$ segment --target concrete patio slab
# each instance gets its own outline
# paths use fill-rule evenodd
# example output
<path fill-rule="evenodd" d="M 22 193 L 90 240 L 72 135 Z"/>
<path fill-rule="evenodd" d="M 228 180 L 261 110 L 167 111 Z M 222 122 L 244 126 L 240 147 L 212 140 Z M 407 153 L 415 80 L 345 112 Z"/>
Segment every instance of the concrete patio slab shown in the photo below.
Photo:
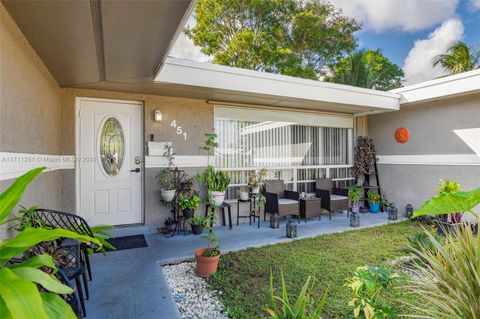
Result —
<path fill-rule="evenodd" d="M 193 258 L 193 249 L 205 246 L 205 241 L 198 236 L 192 235 L 183 235 L 167 238 L 160 234 L 149 234 L 145 236 L 149 247 L 111 252 L 106 256 L 97 253 L 92 258 L 93 281 L 89 282 L 91 300 L 86 301 L 87 319 L 107 319 L 111 318 L 140 319 L 170 319 L 181 318 L 159 265 L 173 263 Z M 292 240 L 285 237 L 285 221 L 282 221 L 279 229 L 271 229 L 268 222 L 262 222 L 260 229 L 257 225 L 241 224 L 230 230 L 226 227 L 216 227 L 215 232 L 220 238 L 220 246 L 223 253 L 254 247 L 258 247 Z M 326 215 L 321 221 L 311 220 L 306 223 L 302 221 L 298 225 L 298 239 L 318 236 L 324 234 L 353 230 L 349 225 L 349 221 L 345 214 L 335 214 L 330 221 Z M 361 228 L 376 226 L 389 223 L 387 214 L 383 213 L 373 214 L 361 214 Z"/>

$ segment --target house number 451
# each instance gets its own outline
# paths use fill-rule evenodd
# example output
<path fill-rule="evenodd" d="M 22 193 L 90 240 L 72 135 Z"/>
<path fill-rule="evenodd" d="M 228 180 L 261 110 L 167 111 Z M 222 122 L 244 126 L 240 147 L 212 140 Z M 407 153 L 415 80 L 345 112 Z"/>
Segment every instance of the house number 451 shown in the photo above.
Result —
<path fill-rule="evenodd" d="M 176 119 L 171 122 L 171 127 L 175 128 L 177 134 L 179 135 L 183 135 L 185 142 L 187 139 L 187 132 L 182 130 L 184 129 L 181 127 L 183 126 L 177 125 Z"/>

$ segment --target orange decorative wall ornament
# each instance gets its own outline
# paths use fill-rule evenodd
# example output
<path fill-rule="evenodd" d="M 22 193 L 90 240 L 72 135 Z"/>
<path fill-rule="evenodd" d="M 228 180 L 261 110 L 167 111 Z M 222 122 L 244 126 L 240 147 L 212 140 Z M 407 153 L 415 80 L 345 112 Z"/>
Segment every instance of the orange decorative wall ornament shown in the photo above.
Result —
<path fill-rule="evenodd" d="M 398 143 L 405 143 L 409 140 L 410 136 L 410 134 L 409 130 L 403 127 L 399 128 L 398 128 L 395 133 L 395 138 Z"/>

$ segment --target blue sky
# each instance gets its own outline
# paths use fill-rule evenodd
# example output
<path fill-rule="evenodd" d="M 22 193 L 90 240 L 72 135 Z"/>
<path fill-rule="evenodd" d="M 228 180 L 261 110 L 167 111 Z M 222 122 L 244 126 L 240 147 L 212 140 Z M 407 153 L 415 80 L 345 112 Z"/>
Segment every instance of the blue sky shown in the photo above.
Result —
<path fill-rule="evenodd" d="M 399 30 L 388 30 L 388 32 L 383 32 L 379 33 L 371 30 L 358 32 L 357 36 L 360 46 L 364 48 L 380 48 L 385 56 L 386 56 L 393 62 L 402 67 L 405 59 L 417 39 L 426 39 L 429 34 L 437 27 L 441 25 L 441 21 L 433 26 L 419 31 L 411 32 L 406 32 Z M 480 46 L 480 10 L 474 10 L 469 1 L 465 0 L 458 3 L 456 14 L 462 21 L 464 28 L 464 34 L 463 41 L 473 46 Z"/>
<path fill-rule="evenodd" d="M 360 48 L 381 49 L 384 55 L 403 69 L 405 74 L 405 85 L 413 84 L 429 80 L 444 75 L 445 71 L 439 67 L 432 67 L 432 59 L 437 55 L 445 52 L 452 43 L 462 40 L 473 46 L 480 48 L 480 0 L 329 0 L 333 5 L 342 10 L 344 15 L 354 18 L 362 24 L 362 30 L 356 33 Z M 171 56 L 205 62 L 209 62 L 209 57 L 203 55 L 198 47 L 194 47 L 192 41 L 181 33 L 170 53 Z M 192 16 L 186 24 L 194 23 Z"/>

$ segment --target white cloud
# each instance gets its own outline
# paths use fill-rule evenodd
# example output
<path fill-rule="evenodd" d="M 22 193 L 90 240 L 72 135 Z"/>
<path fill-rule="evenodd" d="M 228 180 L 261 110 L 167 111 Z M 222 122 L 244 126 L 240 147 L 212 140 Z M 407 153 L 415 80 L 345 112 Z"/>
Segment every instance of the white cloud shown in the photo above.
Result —
<path fill-rule="evenodd" d="M 405 60 L 403 69 L 405 74 L 406 84 L 412 84 L 417 83 L 435 78 L 445 74 L 445 71 L 438 65 L 434 68 L 432 61 L 435 56 L 446 52 L 449 47 L 455 42 L 461 40 L 463 37 L 464 28 L 462 22 L 457 19 L 451 19 L 442 23 L 442 25 L 429 34 L 427 39 L 416 40 L 414 46 L 410 51 Z"/>
<path fill-rule="evenodd" d="M 363 29 L 381 32 L 394 29 L 409 32 L 427 29 L 434 26 L 439 23 L 454 16 L 456 8 L 458 4 L 458 0 L 378 0 L 330 0 L 334 5 L 342 9 L 345 15 L 352 17 L 363 24 Z M 478 3 L 480 0 L 470 0 Z"/>
<path fill-rule="evenodd" d="M 200 51 L 200 47 L 194 46 L 193 41 L 186 36 L 184 32 L 181 32 L 176 41 L 169 54 L 169 56 L 202 62 L 207 62 L 210 60 L 208 56 L 204 54 Z M 193 26 L 195 23 L 195 19 L 191 15 L 186 24 L 186 26 Z"/>
<path fill-rule="evenodd" d="M 475 11 L 478 10 L 480 10 L 480 0 L 470 0 L 469 3 L 470 8 Z"/>

